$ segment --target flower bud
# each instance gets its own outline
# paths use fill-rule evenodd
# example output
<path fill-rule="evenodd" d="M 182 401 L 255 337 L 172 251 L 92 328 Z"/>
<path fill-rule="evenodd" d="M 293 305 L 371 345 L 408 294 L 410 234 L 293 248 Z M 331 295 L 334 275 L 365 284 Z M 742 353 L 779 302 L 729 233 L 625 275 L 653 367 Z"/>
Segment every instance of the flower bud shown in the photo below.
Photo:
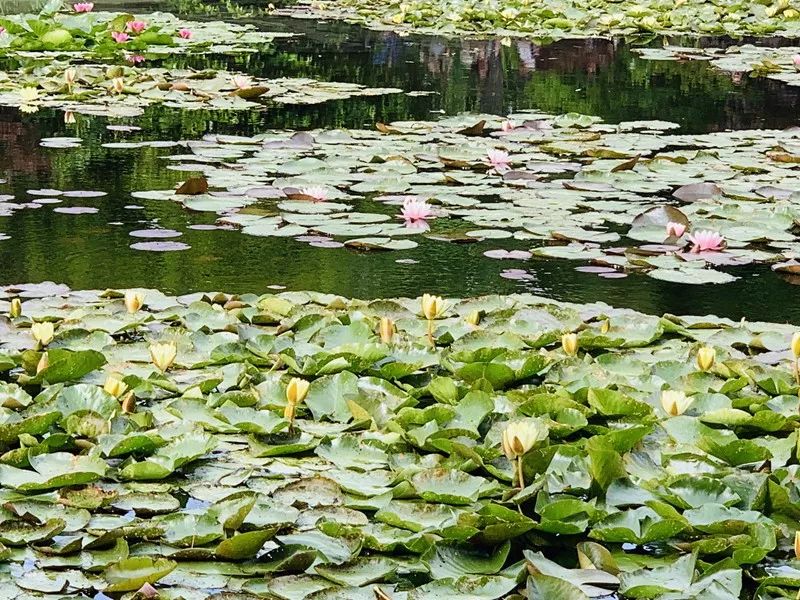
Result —
<path fill-rule="evenodd" d="M 570 356 L 576 356 L 578 351 L 578 339 L 577 334 L 573 333 L 563 334 L 561 339 L 562 347 L 565 353 Z"/>
<path fill-rule="evenodd" d="M 432 295 L 425 293 L 422 298 L 422 313 L 428 321 L 436 319 L 444 310 L 444 301 L 441 297 Z"/>
<path fill-rule="evenodd" d="M 383 343 L 387 344 L 391 343 L 394 335 L 395 329 L 394 323 L 391 318 L 386 317 L 382 317 L 380 321 L 379 330 L 380 338 Z"/>
<path fill-rule="evenodd" d="M 11 318 L 16 318 L 22 315 L 22 304 L 20 298 L 13 298 L 11 301 L 9 314 Z"/>
<path fill-rule="evenodd" d="M 149 345 L 149 350 L 152 362 L 157 368 L 163 372 L 166 372 L 173 363 L 177 356 L 177 346 L 175 342 L 168 342 L 164 343 L 157 343 Z"/>
<path fill-rule="evenodd" d="M 703 346 L 698 350 L 696 360 L 699 370 L 705 372 L 712 368 L 715 362 L 716 352 L 714 348 L 709 346 Z"/>

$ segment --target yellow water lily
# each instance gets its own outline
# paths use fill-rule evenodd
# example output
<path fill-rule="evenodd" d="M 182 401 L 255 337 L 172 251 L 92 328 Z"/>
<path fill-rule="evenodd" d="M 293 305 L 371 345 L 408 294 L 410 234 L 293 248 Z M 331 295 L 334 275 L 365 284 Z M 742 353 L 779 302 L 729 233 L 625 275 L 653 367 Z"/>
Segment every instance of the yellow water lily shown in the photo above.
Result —
<path fill-rule="evenodd" d="M 49 367 L 49 357 L 47 352 L 44 352 L 41 356 L 37 364 L 36 371 L 37 375 Z"/>
<path fill-rule="evenodd" d="M 55 329 L 52 322 L 38 322 L 31 325 L 31 334 L 35 341 L 44 346 L 48 345 L 53 340 Z"/>
<path fill-rule="evenodd" d="M 578 351 L 578 347 L 579 347 L 577 334 L 573 333 L 563 334 L 561 339 L 562 347 L 565 353 L 570 356 L 576 356 Z"/>
<path fill-rule="evenodd" d="M 395 331 L 395 325 L 392 319 L 385 317 L 380 318 L 379 331 L 380 338 L 383 343 L 388 344 L 392 341 Z"/>
<path fill-rule="evenodd" d="M 522 457 L 537 444 L 547 438 L 549 431 L 545 424 L 537 419 L 525 419 L 527 420 L 513 421 L 508 423 L 503 431 L 501 439 L 501 446 L 504 453 L 509 460 L 516 460 L 517 477 L 520 487 L 524 489 L 524 477 L 522 467 Z"/>
<path fill-rule="evenodd" d="M 174 362 L 177 356 L 177 346 L 175 342 L 166 342 L 164 343 L 154 343 L 149 346 L 149 350 L 152 362 L 157 368 L 165 373 Z"/>
<path fill-rule="evenodd" d="M 106 392 L 115 397 L 118 398 L 124 394 L 128 387 L 122 380 L 121 375 L 114 373 L 110 373 L 106 379 L 103 388 Z"/>
<path fill-rule="evenodd" d="M 303 402 L 307 396 L 310 385 L 309 381 L 299 378 L 292 378 L 286 388 L 286 396 L 287 404 L 284 411 L 284 418 L 289 421 L 290 425 L 293 424 L 296 412 L 297 405 Z"/>
<path fill-rule="evenodd" d="M 144 293 L 133 290 L 125 291 L 124 302 L 126 308 L 129 313 L 135 313 L 139 311 L 144 304 Z"/>
<path fill-rule="evenodd" d="M 481 313 L 477 310 L 472 310 L 465 318 L 466 322 L 474 327 L 480 323 L 481 317 Z"/>
<path fill-rule="evenodd" d="M 685 412 L 693 402 L 693 398 L 686 395 L 683 391 L 675 390 L 663 390 L 661 396 L 661 403 L 662 407 L 667 414 L 671 416 L 679 416 Z"/>
<path fill-rule="evenodd" d="M 428 321 L 435 320 L 444 310 L 444 300 L 439 296 L 431 295 L 426 293 L 423 296 L 421 301 L 422 305 L 422 313 Z"/>
<path fill-rule="evenodd" d="M 716 356 L 716 350 L 710 346 L 703 346 L 698 350 L 696 360 L 698 368 L 704 372 L 710 370 L 714 364 Z"/>
<path fill-rule="evenodd" d="M 15 318 L 21 316 L 22 312 L 22 304 L 20 298 L 15 298 L 11 300 L 9 313 L 10 317 Z"/>

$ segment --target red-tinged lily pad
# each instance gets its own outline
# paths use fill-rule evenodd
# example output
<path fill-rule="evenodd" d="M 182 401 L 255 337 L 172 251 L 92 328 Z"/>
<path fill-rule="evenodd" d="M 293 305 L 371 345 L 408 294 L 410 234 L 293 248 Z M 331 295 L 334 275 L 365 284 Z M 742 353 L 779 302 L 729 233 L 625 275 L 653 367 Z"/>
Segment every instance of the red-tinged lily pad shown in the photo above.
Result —
<path fill-rule="evenodd" d="M 489 250 L 483 253 L 485 257 L 496 259 L 505 259 L 526 260 L 532 258 L 532 252 L 521 250 L 515 250 L 509 251 L 502 249 L 497 249 L 495 250 Z"/>
<path fill-rule="evenodd" d="M 506 269 L 500 273 L 500 276 L 506 279 L 517 280 L 531 280 L 535 279 L 534 275 L 524 270 L 520 269 Z"/>

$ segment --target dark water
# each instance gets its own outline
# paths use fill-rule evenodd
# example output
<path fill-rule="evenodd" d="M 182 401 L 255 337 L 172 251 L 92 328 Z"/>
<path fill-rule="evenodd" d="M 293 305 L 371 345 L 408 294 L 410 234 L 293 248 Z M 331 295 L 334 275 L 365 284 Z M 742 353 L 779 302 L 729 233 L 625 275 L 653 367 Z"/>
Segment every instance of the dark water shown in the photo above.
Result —
<path fill-rule="evenodd" d="M 268 77 L 297 76 L 434 92 L 425 96 L 395 95 L 370 99 L 354 99 L 309 107 L 283 107 L 245 113 L 213 113 L 156 108 L 129 122 L 143 128 L 141 133 L 122 135 L 106 130 L 106 119 L 81 117 L 77 125 L 65 126 L 61 112 L 45 111 L 23 117 L 16 109 L 0 109 L 0 176 L 9 180 L 0 186 L 0 194 L 13 194 L 19 202 L 31 200 L 28 189 L 101 190 L 109 193 L 102 199 L 74 199 L 0 218 L 0 231 L 12 237 L 0 243 L 0 283 L 54 280 L 78 288 L 148 286 L 174 293 L 207 290 L 263 292 L 271 284 L 364 297 L 419 294 L 426 291 L 456 296 L 525 291 L 578 302 L 600 300 L 649 312 L 710 313 L 739 318 L 800 322 L 797 288 L 763 268 L 733 271 L 743 279 L 723 286 L 683 286 L 636 276 L 611 281 L 573 270 L 577 264 L 566 261 L 501 261 L 485 258 L 482 252 L 508 243 L 449 244 L 420 239 L 420 246 L 412 251 L 364 254 L 344 249 L 317 249 L 291 239 L 250 237 L 234 231 L 195 231 L 189 225 L 214 222 L 214 214 L 187 212 L 175 203 L 132 200 L 129 192 L 172 188 L 184 175 L 166 169 L 165 150 L 108 150 L 100 146 L 107 141 L 195 139 L 209 132 L 252 134 L 272 128 L 371 127 L 378 121 L 426 119 L 468 111 L 506 114 L 514 110 L 535 109 L 556 113 L 574 111 L 598 115 L 608 121 L 662 119 L 678 122 L 686 132 L 782 127 L 797 124 L 799 90 L 768 81 L 733 78 L 698 63 L 665 63 L 642 61 L 626 45 L 603 40 L 567 41 L 541 47 L 528 42 L 475 41 L 375 32 L 340 23 L 321 23 L 255 16 L 254 21 L 267 30 L 303 32 L 303 37 L 277 41 L 269 51 L 244 57 L 172 58 L 165 65 L 229 67 Z M 180 231 L 189 251 L 152 254 L 131 249 L 130 231 L 155 224 Z M 80 149 L 48 149 L 39 147 L 41 137 L 70 134 L 84 139 Z M 53 207 L 73 204 L 98 207 L 98 214 L 66 215 L 53 212 Z M 521 282 L 501 277 L 503 269 L 525 268 L 532 278 Z M 148 2 L 116 3 L 113 8 L 145 7 Z M 411 258 L 417 264 L 399 264 L 395 260 Z M 143 210 L 124 209 L 129 204 L 144 205 Z M 148 3 L 163 10 L 169 3 Z"/>

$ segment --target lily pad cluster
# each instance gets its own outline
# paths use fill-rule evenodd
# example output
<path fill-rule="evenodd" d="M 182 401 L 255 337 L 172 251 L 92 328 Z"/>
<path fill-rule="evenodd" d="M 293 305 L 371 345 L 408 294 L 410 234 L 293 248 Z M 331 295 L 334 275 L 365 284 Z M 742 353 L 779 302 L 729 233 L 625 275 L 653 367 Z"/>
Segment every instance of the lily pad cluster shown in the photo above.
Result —
<path fill-rule="evenodd" d="M 643 48 L 635 50 L 643 59 L 665 61 L 706 61 L 715 68 L 736 74 L 748 73 L 752 77 L 765 77 L 779 81 L 791 86 L 800 85 L 800 47 L 788 47 L 772 48 L 748 44 L 724 48 L 692 48 L 668 45 L 661 48 Z"/>
<path fill-rule="evenodd" d="M 716 35 L 741 36 L 796 36 L 800 30 L 800 13 L 790 2 L 709 2 L 705 0 L 686 0 L 675 3 L 665 3 L 654 0 L 616 2 L 589 0 L 560 0 L 543 3 L 530 0 L 505 0 L 501 2 L 488 2 L 483 0 L 306 0 L 284 12 L 300 18 L 337 18 L 361 24 L 371 28 L 425 33 L 524 36 L 552 39 L 642 35 L 646 36 L 684 34 L 703 36 Z"/>
<path fill-rule="evenodd" d="M 172 14 L 159 12 L 142 15 L 114 12 L 75 12 L 74 3 L 50 1 L 39 14 L 6 15 L 0 18 L 0 56 L 13 57 L 37 57 L 67 54 L 85 59 L 100 58 L 107 59 L 130 55 L 166 55 L 186 52 L 224 54 L 250 53 L 259 51 L 276 38 L 292 36 L 288 33 L 259 31 L 254 25 L 216 21 L 189 21 L 181 19 Z"/>
<path fill-rule="evenodd" d="M 299 133 L 272 132 L 251 137 L 210 135 L 169 158 L 171 169 L 200 173 L 208 185 L 186 194 L 183 190 L 151 190 L 132 193 L 138 199 L 181 201 L 189 210 L 217 212 L 223 224 L 239 226 L 244 234 L 295 238 L 312 243 L 361 248 L 407 249 L 415 246 L 414 236 L 454 242 L 489 241 L 514 247 L 488 251 L 488 257 L 527 260 L 532 254 L 518 249 L 521 242 L 533 242 L 532 256 L 577 260 L 606 277 L 641 271 L 659 279 L 689 283 L 725 283 L 735 279 L 735 267 L 755 263 L 795 264 L 800 248 L 795 228 L 800 219 L 796 183 L 800 152 L 799 131 L 729 131 L 698 135 L 669 133 L 677 124 L 659 121 L 606 124 L 593 116 L 519 113 L 504 121 L 489 115 L 464 115 L 438 121 L 379 124 L 375 130 L 319 130 Z M 425 202 L 431 214 L 420 220 L 403 219 L 402 204 Z M 717 239 L 717 245 L 697 242 L 705 238 Z M 126 148 L 151 142 L 129 142 Z"/>
<path fill-rule="evenodd" d="M 704 317 L 652 316 L 599 304 L 572 305 L 527 295 L 456 300 L 435 298 L 362 301 L 310 292 L 234 296 L 222 293 L 170 297 L 153 290 L 84 292 L 47 284 L 3 289 L 0 356 L 0 592 L 3 598 L 91 598 L 100 591 L 107 597 L 213 598 L 354 599 L 646 598 L 739 599 L 747 589 L 759 600 L 794 597 L 800 584 L 800 567 L 793 544 L 800 506 L 797 482 L 798 383 L 791 326 Z"/>
<path fill-rule="evenodd" d="M 41 108 L 58 108 L 69 112 L 118 117 L 131 117 L 141 115 L 146 107 L 158 104 L 177 109 L 230 110 L 249 110 L 262 107 L 265 101 L 283 104 L 314 104 L 360 96 L 373 96 L 403 91 L 395 88 L 373 88 L 351 83 L 323 82 L 305 78 L 284 78 L 269 80 L 249 77 L 245 74 L 227 71 L 131 67 L 50 62 L 45 64 L 0 73 L 0 105 L 19 107 L 23 112 L 35 112 Z"/>

